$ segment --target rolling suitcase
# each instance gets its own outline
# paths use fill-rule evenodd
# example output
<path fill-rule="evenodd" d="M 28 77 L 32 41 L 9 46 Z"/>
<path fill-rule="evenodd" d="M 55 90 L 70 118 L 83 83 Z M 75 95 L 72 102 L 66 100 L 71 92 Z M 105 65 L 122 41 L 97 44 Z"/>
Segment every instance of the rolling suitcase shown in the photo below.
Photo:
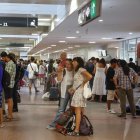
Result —
<path fill-rule="evenodd" d="M 50 93 L 49 100 L 52 101 L 58 101 L 59 99 L 59 92 L 58 87 L 51 87 L 50 89 Z"/>

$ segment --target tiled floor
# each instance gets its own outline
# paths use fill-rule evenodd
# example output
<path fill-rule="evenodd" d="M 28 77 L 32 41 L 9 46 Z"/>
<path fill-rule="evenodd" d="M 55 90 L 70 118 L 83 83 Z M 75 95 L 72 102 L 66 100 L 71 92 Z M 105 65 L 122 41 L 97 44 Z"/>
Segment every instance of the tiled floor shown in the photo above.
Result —
<path fill-rule="evenodd" d="M 42 101 L 41 97 L 41 93 L 36 96 L 33 93 L 30 97 L 26 88 L 21 89 L 22 97 L 22 102 L 19 106 L 19 113 L 15 113 L 14 116 L 17 120 L 12 122 L 6 123 L 6 127 L 2 129 L 0 129 L 0 140 L 72 140 L 70 139 L 77 140 L 139 140 L 140 138 L 140 118 L 134 119 L 133 120 L 129 114 L 126 120 L 118 118 L 116 115 L 108 114 L 106 111 L 106 104 L 102 103 L 88 103 L 88 106 L 86 110 L 86 115 L 88 116 L 92 123 L 94 127 L 94 135 L 90 137 L 76 137 L 64 136 L 54 131 L 50 131 L 46 129 L 45 128 L 50 121 L 51 121 L 55 114 L 57 107 L 57 103 L 55 102 L 46 102 Z M 119 109 L 119 105 L 114 103 L 113 107 L 117 112 Z"/>

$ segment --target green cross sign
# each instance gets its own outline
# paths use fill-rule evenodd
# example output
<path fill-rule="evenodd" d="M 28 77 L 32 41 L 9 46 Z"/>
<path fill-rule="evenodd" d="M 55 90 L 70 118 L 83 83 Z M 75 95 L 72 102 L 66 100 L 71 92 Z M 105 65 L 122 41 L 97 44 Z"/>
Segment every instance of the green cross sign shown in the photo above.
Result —
<path fill-rule="evenodd" d="M 97 17 L 96 16 L 96 10 L 97 4 L 97 0 L 92 0 L 91 2 L 91 6 L 90 9 L 91 7 L 90 12 L 91 18 Z"/>

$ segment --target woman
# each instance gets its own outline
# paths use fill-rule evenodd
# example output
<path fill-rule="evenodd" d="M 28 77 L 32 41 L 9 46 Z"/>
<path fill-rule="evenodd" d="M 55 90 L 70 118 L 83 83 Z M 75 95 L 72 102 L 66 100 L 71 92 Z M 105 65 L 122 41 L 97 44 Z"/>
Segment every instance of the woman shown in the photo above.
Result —
<path fill-rule="evenodd" d="M 96 67 L 94 71 L 95 75 L 93 85 L 92 91 L 93 95 L 92 97 L 92 101 L 94 101 L 95 95 L 99 95 L 100 96 L 99 101 L 102 102 L 102 96 L 105 95 L 106 95 L 106 88 L 105 84 L 106 74 L 106 63 L 104 59 L 100 59 L 100 60 L 96 65 Z"/>
<path fill-rule="evenodd" d="M 0 65 L 0 128 L 4 127 L 5 125 L 3 123 L 3 116 L 2 103 L 2 84 L 3 70 L 2 65 Z"/>
<path fill-rule="evenodd" d="M 73 92 L 73 95 L 71 105 L 74 109 L 76 116 L 76 127 L 74 131 L 70 133 L 68 133 L 68 135 L 75 136 L 79 136 L 79 132 L 81 119 L 81 115 L 84 113 L 84 109 L 86 106 L 86 100 L 83 95 L 84 87 L 85 83 L 87 83 L 92 77 L 93 76 L 89 74 L 84 68 L 84 62 L 82 58 L 81 57 L 77 57 L 73 59 L 73 65 L 75 72 L 74 78 L 74 82 L 72 88 L 69 89 L 69 91 L 72 95 Z"/>
<path fill-rule="evenodd" d="M 44 82 L 45 72 L 45 68 L 43 64 L 43 61 L 40 61 L 39 69 L 39 73 L 40 83 L 42 84 Z"/>
<path fill-rule="evenodd" d="M 120 100 L 121 114 L 117 117 L 121 117 L 125 119 L 126 119 L 126 95 L 130 106 L 130 107 L 133 118 L 137 117 L 136 116 L 136 110 L 134 100 L 133 90 L 132 87 L 132 83 L 136 83 L 137 79 L 137 75 L 135 71 L 133 69 L 129 68 L 125 60 L 120 60 L 120 69 L 119 67 L 114 77 L 114 80 L 115 84 L 118 94 Z"/>
<path fill-rule="evenodd" d="M 73 72 L 73 68 L 72 61 L 71 59 L 67 59 L 66 62 L 66 67 L 63 71 L 58 73 L 57 80 L 59 82 L 61 82 L 61 93 L 60 106 L 56 114 L 55 118 L 51 123 L 51 124 L 47 126 L 47 129 L 51 129 L 49 130 L 55 129 L 55 127 L 56 123 L 59 118 L 60 115 L 65 111 L 69 101 L 70 101 L 71 97 L 69 93 L 68 94 L 68 89 L 72 86 L 73 82 L 74 73 Z"/>

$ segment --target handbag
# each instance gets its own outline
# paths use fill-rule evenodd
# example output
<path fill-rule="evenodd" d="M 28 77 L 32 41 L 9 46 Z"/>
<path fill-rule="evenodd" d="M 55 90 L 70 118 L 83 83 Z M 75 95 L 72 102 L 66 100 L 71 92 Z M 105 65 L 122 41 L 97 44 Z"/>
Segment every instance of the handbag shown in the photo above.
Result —
<path fill-rule="evenodd" d="M 132 83 L 130 77 L 128 75 L 129 80 L 131 83 L 132 90 L 133 89 L 136 87 L 134 83 Z"/>
<path fill-rule="evenodd" d="M 83 83 L 79 85 L 75 90 L 74 92 L 73 88 L 71 91 L 71 87 L 68 91 L 68 93 L 71 95 L 73 95 L 76 91 L 77 90 L 80 88 Z"/>
<path fill-rule="evenodd" d="M 92 96 L 92 92 L 88 81 L 84 86 L 84 90 L 83 95 L 85 99 L 87 99 L 91 97 Z"/>
<path fill-rule="evenodd" d="M 35 76 L 38 77 L 39 73 L 38 75 L 38 72 L 34 71 L 32 65 L 30 64 L 31 67 L 33 71 Z"/>

